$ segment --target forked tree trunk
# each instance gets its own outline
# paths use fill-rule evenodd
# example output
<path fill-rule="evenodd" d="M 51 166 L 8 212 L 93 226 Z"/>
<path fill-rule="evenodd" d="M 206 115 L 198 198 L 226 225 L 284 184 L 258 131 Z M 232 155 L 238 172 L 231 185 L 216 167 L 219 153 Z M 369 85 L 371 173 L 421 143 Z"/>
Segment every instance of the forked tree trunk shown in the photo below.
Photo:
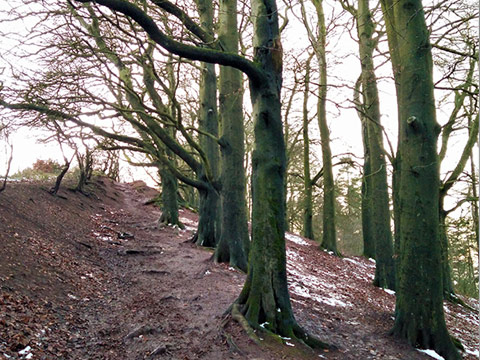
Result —
<path fill-rule="evenodd" d="M 245 152 L 244 137 L 243 98 L 243 88 L 242 73 L 235 68 L 220 66 L 219 95 L 220 108 L 221 130 L 221 199 L 221 233 L 214 257 L 215 261 L 227 263 L 246 272 L 247 268 L 248 253 L 250 244 L 247 221 L 244 157 Z M 219 15 L 219 39 L 225 51 L 238 53 L 237 6 L 237 0 L 224 0 L 220 2 Z"/>
<path fill-rule="evenodd" d="M 462 359 L 448 333 L 444 316 L 443 305 L 441 249 L 439 244 L 438 221 L 439 171 L 437 151 L 437 141 L 439 129 L 436 119 L 433 86 L 431 48 L 422 5 L 420 0 L 399 1 L 389 0 L 381 0 L 385 20 L 396 86 L 399 117 L 399 128 L 398 155 L 401 159 L 401 167 L 397 181 L 400 210 L 399 216 L 400 222 L 399 234 L 400 246 L 395 318 L 395 323 L 392 331 L 394 335 L 406 339 L 413 347 L 433 349 L 447 360 Z"/>

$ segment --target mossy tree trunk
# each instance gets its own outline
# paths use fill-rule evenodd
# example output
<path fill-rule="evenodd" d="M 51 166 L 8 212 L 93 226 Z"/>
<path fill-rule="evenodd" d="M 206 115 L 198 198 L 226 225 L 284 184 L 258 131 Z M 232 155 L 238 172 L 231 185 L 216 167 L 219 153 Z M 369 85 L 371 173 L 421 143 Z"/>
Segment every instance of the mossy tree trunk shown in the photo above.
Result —
<path fill-rule="evenodd" d="M 212 179 L 203 179 L 208 183 L 206 189 L 199 190 L 200 194 L 199 219 L 198 229 L 195 238 L 195 243 L 202 246 L 213 247 L 217 245 L 221 229 L 220 210 L 220 197 L 216 188 L 216 183 L 218 182 L 219 168 L 218 166 L 220 158 L 218 143 L 209 136 L 200 134 L 200 145 L 204 152 L 206 159 L 211 170 Z M 214 64 L 204 62 L 201 65 L 200 88 L 199 129 L 203 132 L 210 134 L 218 138 L 217 84 L 216 73 Z M 211 1 L 197 0 L 197 5 L 202 28 L 213 37 L 213 9 Z"/>
<path fill-rule="evenodd" d="M 167 225 L 177 225 L 182 226 L 179 219 L 178 210 L 178 206 L 177 191 L 178 185 L 176 177 L 171 173 L 168 169 L 161 167 L 159 171 L 159 174 L 161 182 L 161 209 L 162 213 L 158 222 L 160 226 Z"/>
<path fill-rule="evenodd" d="M 244 137 L 243 100 L 243 88 L 242 73 L 235 68 L 221 66 L 219 84 L 220 95 L 221 143 L 221 207 L 222 211 L 221 218 L 222 229 L 218 245 L 215 252 L 214 259 L 218 262 L 225 262 L 243 271 L 247 271 L 248 254 L 250 243 L 247 221 L 244 158 L 245 152 Z M 218 38 L 224 50 L 233 53 L 238 53 L 239 36 L 237 27 L 237 0 L 232 0 L 220 0 Z"/>
<path fill-rule="evenodd" d="M 398 271 L 395 322 L 392 333 L 396 336 L 406 339 L 412 346 L 433 349 L 447 360 L 457 359 L 461 358 L 448 332 L 444 318 L 443 305 L 441 249 L 439 244 L 438 221 L 439 171 L 437 151 L 437 141 L 439 129 L 436 119 L 433 86 L 431 49 L 421 0 L 411 0 L 398 2 L 393 0 L 381 0 L 396 85 L 398 106 L 399 124 L 398 154 L 401 158 L 401 170 L 398 176 L 398 194 L 400 205 L 400 250 L 398 262 Z"/>
<path fill-rule="evenodd" d="M 387 173 L 383 140 L 377 82 L 373 60 L 373 53 L 376 43 L 373 38 L 374 26 L 368 0 L 360 0 L 358 4 L 357 27 L 359 39 L 359 48 L 362 71 L 363 108 L 366 126 L 369 161 L 369 172 L 364 174 L 368 179 L 370 193 L 368 193 L 370 201 L 371 216 L 372 236 L 374 240 L 376 267 L 374 285 L 384 288 L 395 289 L 395 271 L 393 253 L 393 240 L 390 225 L 390 212 Z"/>
<path fill-rule="evenodd" d="M 252 194 L 253 198 L 252 221 L 252 241 L 249 259 L 247 278 L 242 291 L 236 302 L 249 324 L 257 329 L 261 323 L 266 323 L 265 328 L 272 332 L 286 337 L 299 338 L 313 346 L 325 345 L 314 338 L 309 336 L 299 327 L 294 318 L 289 297 L 286 268 L 285 229 L 285 200 L 284 187 L 286 162 L 281 113 L 280 93 L 282 78 L 282 50 L 279 31 L 276 3 L 272 0 L 256 0 L 251 2 L 254 22 L 254 62 L 260 66 L 266 78 L 262 83 L 252 82 L 250 87 L 253 109 L 255 144 L 252 160 Z"/>
<path fill-rule="evenodd" d="M 161 206 L 162 214 L 158 222 L 160 226 L 163 225 L 176 225 L 182 228 L 185 226 L 179 221 L 178 186 L 178 180 L 174 174 L 164 165 L 159 165 L 159 172 L 162 190 L 161 195 Z M 171 98 L 167 107 L 162 106 L 161 100 L 156 91 L 154 85 L 154 76 L 151 69 L 144 65 L 144 81 L 148 92 L 153 101 L 155 107 L 159 110 L 165 109 L 173 119 L 177 119 L 177 109 Z M 169 55 L 169 60 L 167 64 L 168 80 L 169 94 L 174 95 L 176 91 L 175 71 L 173 65 L 173 57 Z M 159 143 L 161 152 L 164 153 L 164 157 L 169 161 L 172 167 L 176 167 L 175 156 L 171 150 Z M 173 138 L 175 137 L 175 129 L 172 127 L 164 130 Z"/>

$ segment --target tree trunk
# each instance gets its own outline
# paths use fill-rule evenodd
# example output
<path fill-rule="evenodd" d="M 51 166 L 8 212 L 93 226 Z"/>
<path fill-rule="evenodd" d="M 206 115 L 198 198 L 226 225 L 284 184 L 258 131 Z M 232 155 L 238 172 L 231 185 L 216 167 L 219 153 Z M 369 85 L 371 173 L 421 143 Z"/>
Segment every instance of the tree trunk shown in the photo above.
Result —
<path fill-rule="evenodd" d="M 217 240 L 219 235 L 219 231 L 217 219 L 218 213 L 219 195 L 216 189 L 210 184 L 206 183 L 206 189 L 199 189 L 200 202 L 199 207 L 199 219 L 197 231 L 192 240 L 196 245 L 213 248 L 217 245 Z"/>
<path fill-rule="evenodd" d="M 319 66 L 320 80 L 318 91 L 318 103 L 317 114 L 321 141 L 324 184 L 323 188 L 324 192 L 323 217 L 323 234 L 321 247 L 338 255 L 336 240 L 335 211 L 335 190 L 332 163 L 332 156 L 330 146 L 330 133 L 327 122 L 326 110 L 327 88 L 327 74 L 326 51 L 326 31 L 323 7 L 323 0 L 313 0 L 317 14 L 319 31 L 319 35 L 316 43 L 315 50 Z"/>
<path fill-rule="evenodd" d="M 444 299 L 448 300 L 452 300 L 455 295 L 451 274 L 451 270 L 448 253 L 449 254 L 448 248 L 449 246 L 447 232 L 447 225 L 446 223 L 447 213 L 444 209 L 444 197 L 440 196 L 439 207 L 439 237 L 441 252 L 442 270 L 443 292 Z"/>
<path fill-rule="evenodd" d="M 364 175 L 370 177 L 370 197 L 372 234 L 375 246 L 376 270 L 375 274 L 374 285 L 384 288 L 395 289 L 395 271 L 393 253 L 393 242 L 390 224 L 390 214 L 387 173 L 383 142 L 383 138 L 376 76 L 373 61 L 373 54 L 375 43 L 373 36 L 374 26 L 369 8 L 369 0 L 359 0 L 358 7 L 357 29 L 359 37 L 360 57 L 362 68 L 362 75 L 363 101 L 366 124 L 370 163 L 370 172 Z"/>
<path fill-rule="evenodd" d="M 285 198 L 284 189 L 286 158 L 282 126 L 280 95 L 282 76 L 282 51 L 278 26 L 276 3 L 272 0 L 256 0 L 251 2 L 254 22 L 254 61 L 262 68 L 267 80 L 261 83 L 251 82 L 251 94 L 253 109 L 255 144 L 252 160 L 252 194 L 253 198 L 252 221 L 252 241 L 249 259 L 247 278 L 243 289 L 236 303 L 251 326 L 258 328 L 260 324 L 266 323 L 265 328 L 282 336 L 299 338 L 312 346 L 325 346 L 323 343 L 307 335 L 297 324 L 294 318 L 289 297 L 286 268 L 285 229 Z"/>
<path fill-rule="evenodd" d="M 217 142 L 205 135 L 200 135 L 200 145 L 205 153 L 207 161 L 206 167 L 210 167 L 213 179 L 203 179 L 208 183 L 206 191 L 200 190 L 200 199 L 198 232 L 195 243 L 202 246 L 213 247 L 217 245 L 221 225 L 220 214 L 220 206 L 219 195 L 214 187 L 214 182 L 218 181 L 218 175 L 219 171 L 218 167 L 220 156 Z M 200 92 L 199 129 L 212 135 L 218 138 L 217 84 L 216 79 L 215 64 L 201 63 Z M 198 0 L 197 2 L 200 19 L 203 28 L 208 32 L 212 34 L 213 30 L 213 9 L 211 1 L 202 1 Z M 202 228 L 207 225 L 210 228 Z"/>
<path fill-rule="evenodd" d="M 220 239 L 214 257 L 216 262 L 228 262 L 231 266 L 236 267 L 246 272 L 250 242 L 247 223 L 244 157 L 245 150 L 244 139 L 243 100 L 243 90 L 242 73 L 234 68 L 221 66 L 219 86 L 220 92 L 221 144 L 221 205 L 222 213 L 221 218 L 222 222 Z M 220 2 L 219 15 L 220 28 L 218 37 L 225 51 L 238 53 L 237 6 L 237 0 L 224 0 Z"/>
<path fill-rule="evenodd" d="M 57 176 L 55 184 L 49 191 L 52 195 L 56 195 L 58 192 L 58 191 L 60 188 L 61 183 L 64 177 L 68 171 L 70 167 L 70 162 L 66 159 L 65 158 L 65 163 L 59 175 Z"/>
<path fill-rule="evenodd" d="M 158 222 L 159 226 L 170 225 L 177 225 L 183 227 L 179 219 L 178 211 L 177 188 L 177 180 L 175 176 L 167 169 L 161 168 L 159 171 L 161 182 L 162 191 L 161 192 L 161 209 L 162 213 L 160 218 Z"/>
<path fill-rule="evenodd" d="M 362 129 L 364 152 L 364 161 L 361 192 L 362 194 L 362 200 L 361 204 L 362 210 L 362 225 L 363 247 L 363 255 L 366 257 L 375 259 L 375 240 L 373 236 L 372 223 L 372 198 L 371 194 L 372 190 L 371 177 L 370 178 L 371 170 L 371 166 L 370 153 L 368 143 L 368 136 L 366 120 L 362 118 Z"/>
<path fill-rule="evenodd" d="M 399 117 L 399 127 L 398 154 L 402 160 L 398 181 L 398 193 L 400 205 L 400 246 L 395 323 L 392 331 L 394 335 L 406 339 L 412 346 L 433 349 L 447 360 L 462 358 L 455 347 L 446 327 L 443 310 L 441 251 L 439 242 L 438 223 L 439 170 L 437 152 L 437 142 L 439 127 L 436 121 L 433 88 L 431 49 L 422 5 L 420 0 L 397 2 L 393 0 L 381 0 L 386 26 L 396 85 Z"/>
<path fill-rule="evenodd" d="M 310 169 L 309 146 L 309 134 L 308 101 L 309 93 L 310 71 L 310 66 L 311 56 L 306 63 L 305 73 L 305 77 L 303 107 L 303 154 L 304 176 L 304 202 L 303 225 L 303 236 L 310 239 L 314 240 L 313 225 L 313 212 L 312 193 L 313 185 L 311 180 Z"/>

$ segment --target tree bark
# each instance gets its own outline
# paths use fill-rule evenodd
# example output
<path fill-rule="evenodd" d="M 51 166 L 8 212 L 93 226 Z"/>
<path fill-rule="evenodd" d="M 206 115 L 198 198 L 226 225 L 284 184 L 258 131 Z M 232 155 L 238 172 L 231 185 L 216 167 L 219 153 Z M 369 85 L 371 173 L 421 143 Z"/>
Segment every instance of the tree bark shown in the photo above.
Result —
<path fill-rule="evenodd" d="M 222 229 L 219 241 L 214 257 L 216 262 L 227 262 L 232 266 L 247 272 L 248 253 L 250 244 L 247 221 L 244 158 L 245 151 L 244 138 L 243 97 L 243 88 L 242 73 L 235 68 L 221 66 L 219 84 L 220 95 L 221 143 L 221 206 L 222 212 L 221 219 Z M 224 50 L 233 53 L 238 53 L 237 4 L 237 0 L 221 0 L 219 11 L 219 31 L 218 38 Z"/>
<path fill-rule="evenodd" d="M 393 253 L 393 242 L 390 224 L 390 213 L 387 174 L 383 140 L 377 82 L 373 60 L 373 54 L 375 43 L 373 36 L 374 26 L 368 0 L 360 0 L 358 4 L 357 27 L 359 39 L 359 49 L 362 68 L 362 76 L 363 102 L 366 125 L 370 172 L 364 176 L 369 178 L 370 188 L 369 199 L 370 197 L 372 236 L 374 240 L 376 267 L 374 285 L 384 288 L 395 289 L 395 271 Z"/>
<path fill-rule="evenodd" d="M 433 87 L 431 48 L 422 5 L 420 0 L 412 0 L 400 2 L 392 0 L 381 0 L 385 20 L 397 92 L 399 123 L 398 155 L 401 159 L 401 168 L 398 177 L 398 194 L 400 205 L 400 246 L 395 322 L 392 333 L 396 336 L 406 339 L 412 346 L 433 349 L 447 360 L 457 359 L 461 358 L 448 333 L 443 312 L 442 269 L 438 229 L 439 170 L 437 152 L 437 140 L 439 132 L 439 126 L 436 121 Z"/>

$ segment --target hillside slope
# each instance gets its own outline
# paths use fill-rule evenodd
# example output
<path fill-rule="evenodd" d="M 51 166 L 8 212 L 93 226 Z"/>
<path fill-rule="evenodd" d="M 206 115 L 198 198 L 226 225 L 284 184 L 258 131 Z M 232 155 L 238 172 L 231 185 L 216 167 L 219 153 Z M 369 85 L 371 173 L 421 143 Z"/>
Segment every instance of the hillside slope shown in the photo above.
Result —
<path fill-rule="evenodd" d="M 210 262 L 211 252 L 197 248 L 188 242 L 196 226 L 197 216 L 186 210 L 181 212 L 182 221 L 187 225 L 185 230 L 169 227 L 157 230 L 156 221 L 160 214 L 156 208 L 143 204 L 157 193 L 142 183 L 118 184 L 106 179 L 96 179 L 89 197 L 63 190 L 60 197 L 53 197 L 43 190 L 41 184 L 24 183 L 10 184 L 0 198 L 0 358 L 13 359 L 340 359 L 429 359 L 432 358 L 389 336 L 388 331 L 393 323 L 394 295 L 372 286 L 374 262 L 361 258 L 338 258 L 319 250 L 315 243 L 291 234 L 287 235 L 288 269 L 293 309 L 300 324 L 323 340 L 335 345 L 338 349 L 314 353 L 287 339 L 284 345 L 265 340 L 265 347 L 258 347 L 246 336 L 238 324 L 223 317 L 223 313 L 240 292 L 244 279 L 243 274 L 227 266 Z M 462 340 L 467 350 L 464 359 L 473 360 L 478 347 L 478 320 L 475 313 L 461 307 L 446 304 L 447 321 L 451 332 Z M 467 299 L 470 305 L 478 307 L 478 303 Z"/>

